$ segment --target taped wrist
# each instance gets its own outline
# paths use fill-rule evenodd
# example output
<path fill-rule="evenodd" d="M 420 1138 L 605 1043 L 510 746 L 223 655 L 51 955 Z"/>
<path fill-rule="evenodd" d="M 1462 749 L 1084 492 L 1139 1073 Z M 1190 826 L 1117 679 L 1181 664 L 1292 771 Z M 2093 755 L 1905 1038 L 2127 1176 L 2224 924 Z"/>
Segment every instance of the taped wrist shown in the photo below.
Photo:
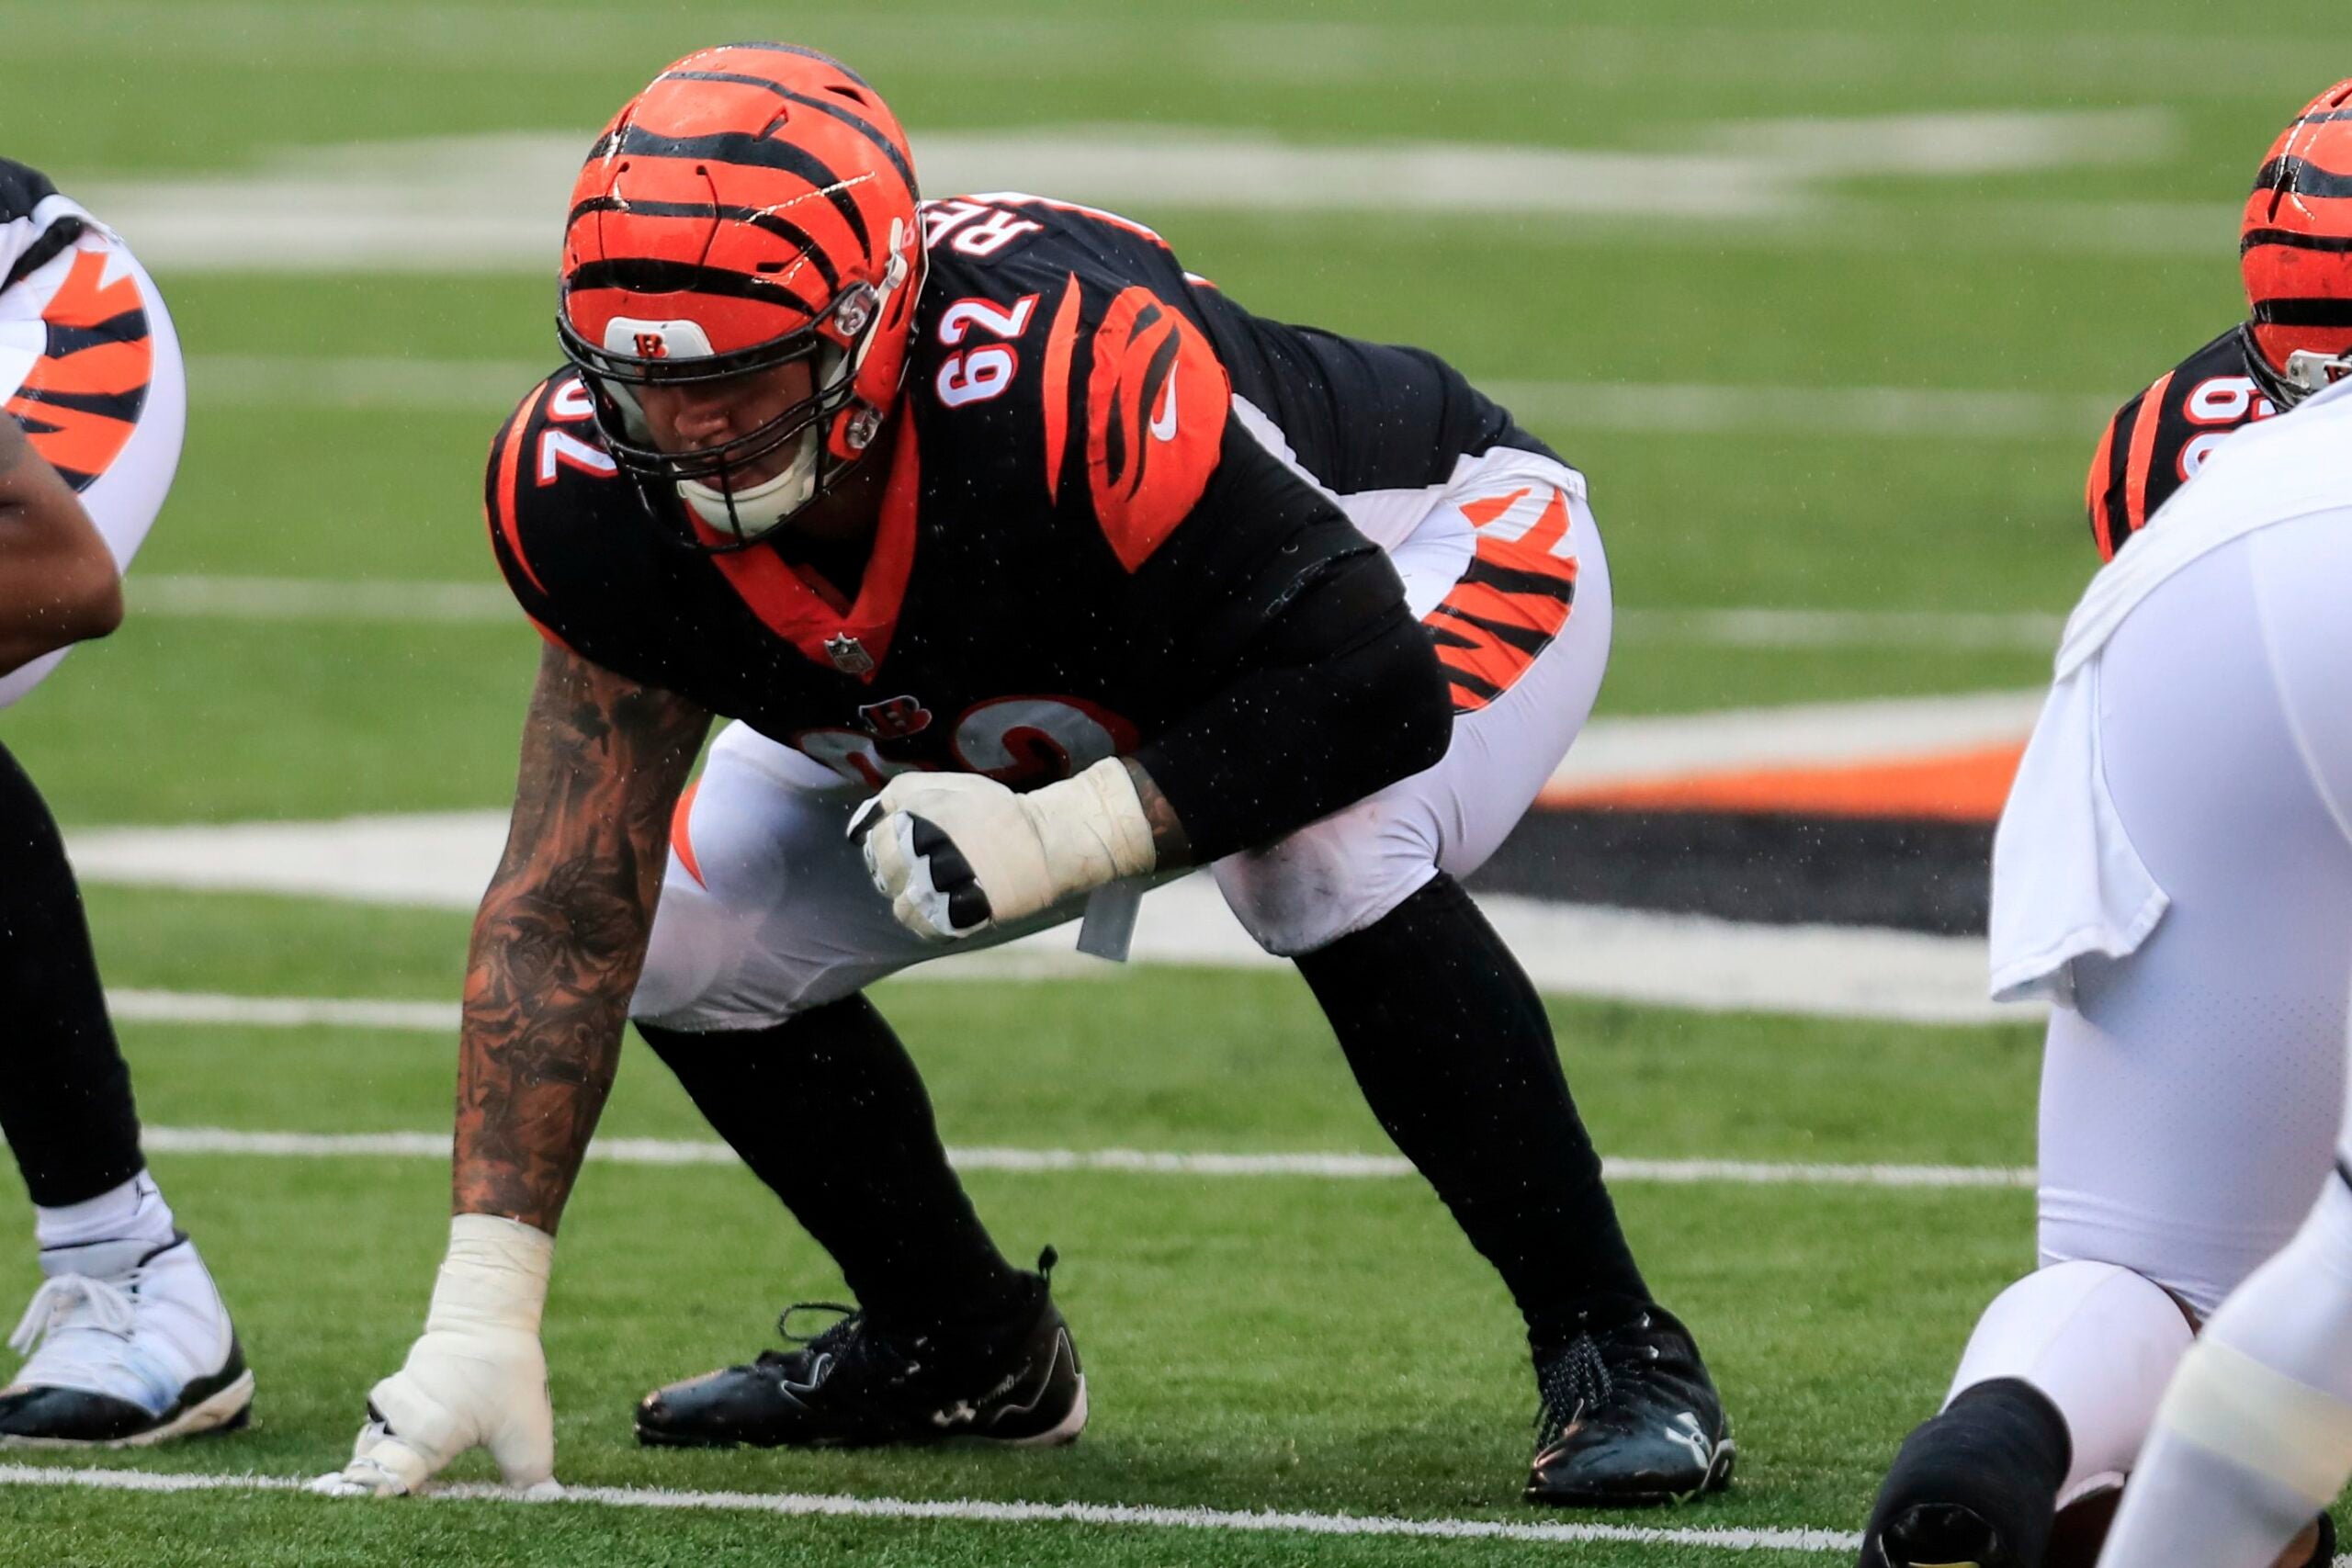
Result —
<path fill-rule="evenodd" d="M 426 1331 L 502 1329 L 537 1335 L 540 1325 L 550 1273 L 554 1237 L 532 1226 L 495 1216 L 469 1213 L 452 1216 L 449 1247 L 437 1278 L 426 1322 Z"/>
<path fill-rule="evenodd" d="M 1122 760 L 1111 757 L 1068 779 L 1018 798 L 1035 828 L 1055 895 L 1052 901 L 1153 870 L 1158 859 L 1150 826 L 1132 778 Z"/>

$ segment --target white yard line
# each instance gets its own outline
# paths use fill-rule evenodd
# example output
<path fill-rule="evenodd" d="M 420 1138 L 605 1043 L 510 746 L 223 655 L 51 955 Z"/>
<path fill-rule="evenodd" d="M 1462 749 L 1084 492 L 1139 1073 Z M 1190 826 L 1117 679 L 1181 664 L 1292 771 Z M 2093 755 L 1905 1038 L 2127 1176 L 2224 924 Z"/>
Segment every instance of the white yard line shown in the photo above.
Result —
<path fill-rule="evenodd" d="M 1827 435 L 1980 441 L 2050 438 L 2087 444 L 2116 404 L 2107 394 L 1905 387 L 1636 383 L 1474 377 L 1475 382 L 1524 422 L 1547 430 L 1680 434 Z M 196 355 L 188 367 L 196 407 L 289 407 L 361 412 L 443 412 L 498 417 L 557 365 L 554 360 L 438 359 L 390 356 L 225 355 Z"/>
<path fill-rule="evenodd" d="M 1851 1552 L 1860 1542 L 1853 1532 L 1805 1528 L 1687 1528 L 1447 1518 L 1101 1504 L 923 1500 L 832 1495 L 707 1492 L 616 1487 L 569 1486 L 559 1498 L 527 1503 L 503 1487 L 447 1484 L 425 1494 L 435 1500 L 752 1513 L 787 1517 L 1139 1528 L 1235 1533 L 1668 1546 L 1734 1551 Z M 307 1478 L 243 1474 L 168 1473 L 128 1470 L 0 1464 L 0 1485 L 73 1487 L 138 1493 L 300 1493 Z M 365 1502 L 321 1503 L 320 1506 L 381 1506 Z"/>
<path fill-rule="evenodd" d="M 937 192 L 1029 190 L 1116 209 L 1246 211 L 1279 217 L 1334 213 L 1490 215 L 1517 220 L 1560 216 L 1721 226 L 1817 213 L 1832 183 L 1875 176 L 1966 177 L 2041 169 L 2146 164 L 2165 157 L 2177 133 L 2169 111 L 2152 108 L 2084 111 L 1998 110 L 1951 114 L 1704 123 L 1682 132 L 1674 147 L 1630 149 L 1421 141 L 1310 142 L 1204 126 L 1121 123 L 922 133 L 913 142 L 925 188 Z M 570 129 L 281 149 L 254 170 L 119 182 L 74 180 L 73 194 L 123 233 L 159 274 L 207 269 L 503 271 L 550 269 L 586 135 Z"/>
<path fill-rule="evenodd" d="M 2055 650 L 2065 619 L 2062 614 L 2025 612 L 1999 613 L 1738 607 L 1692 609 L 1618 607 L 1613 626 L 1620 640 L 1713 647 L 1758 649 L 1916 648 L 1959 651 L 2013 651 L 2049 654 Z"/>
<path fill-rule="evenodd" d="M 1396 1156 L 1336 1153 L 1247 1153 L 973 1147 L 948 1151 L 959 1170 L 1028 1173 L 1084 1172 L 1216 1178 L 1300 1178 L 1345 1180 L 1405 1179 L 1416 1174 L 1408 1162 Z M 2036 1174 L 2025 1168 L 1609 1157 L 1604 1171 L 1612 1182 L 1669 1185 L 1817 1186 L 1911 1189 L 2031 1189 Z M 319 1134 L 198 1127 L 149 1127 L 142 1130 L 143 1147 L 153 1153 L 303 1158 L 383 1157 L 447 1159 L 451 1137 L 443 1133 Z M 590 1145 L 590 1159 L 626 1166 L 732 1166 L 739 1157 L 723 1144 L 709 1140 L 607 1138 Z"/>
<path fill-rule="evenodd" d="M 1479 388 L 1534 428 L 1572 432 L 1601 430 L 1645 434 L 1820 435 L 1922 437 L 1939 441 L 2054 439 L 2079 444 L 2093 440 L 2117 401 L 2107 395 L 1897 387 L 1823 387 L 1678 383 L 1629 383 L 1476 378 Z"/>
<path fill-rule="evenodd" d="M 1648 608 L 1620 606 L 1613 622 L 1620 639 L 1692 646 L 1763 649 L 1894 648 L 2044 652 L 2055 648 L 2064 617 L 2055 614 L 1826 609 L 1777 607 Z M 200 574 L 141 574 L 127 580 L 130 604 L 139 615 L 240 620 L 523 625 L 511 593 L 496 581 L 335 580 Z"/>
<path fill-rule="evenodd" d="M 338 625 L 356 622 L 495 624 L 519 627 L 526 624 L 510 591 L 495 581 L 447 581 L 375 579 L 363 581 L 228 576 L 141 574 L 127 579 L 126 589 L 133 612 L 142 616 L 194 617 L 249 621 L 313 621 Z"/>
<path fill-rule="evenodd" d="M 1999 1006 L 1986 999 L 1987 964 L 1983 940 L 1871 928 L 1760 924 L 1486 894 L 1477 901 L 1543 992 L 1690 1010 L 1873 1019 L 1920 1024 L 2033 1023 L 2042 1013 L 2031 1006 Z M 176 840 L 158 829 L 74 836 L 69 847 L 84 882 L 199 890 L 259 892 L 458 909 L 474 907 L 487 874 L 469 853 L 453 854 L 423 833 L 370 829 L 363 818 L 335 833 L 301 831 L 276 840 L 257 830 L 233 840 L 242 856 L 208 839 Z M 1280 968 L 1237 924 L 1208 878 L 1193 876 L 1147 896 L 1131 957 L 1137 964 L 1250 969 Z M 1068 926 L 992 950 L 948 954 L 903 973 L 895 983 L 1114 978 L 1115 968 L 1073 951 Z M 449 1028 L 446 1011 L 322 1013 L 319 1003 L 271 1000 L 259 1008 L 201 994 L 192 1002 L 156 997 L 133 1001 L 146 1021 L 258 1025 L 346 1023 L 358 1027 Z M 467 834 L 494 856 L 504 829 L 503 816 Z"/>
<path fill-rule="evenodd" d="M 107 991 L 107 1009 L 117 1021 L 280 1028 L 325 1027 L 451 1032 L 459 1025 L 460 1009 L 455 1001 L 331 998 L 248 996 L 136 988 L 113 987 Z"/>

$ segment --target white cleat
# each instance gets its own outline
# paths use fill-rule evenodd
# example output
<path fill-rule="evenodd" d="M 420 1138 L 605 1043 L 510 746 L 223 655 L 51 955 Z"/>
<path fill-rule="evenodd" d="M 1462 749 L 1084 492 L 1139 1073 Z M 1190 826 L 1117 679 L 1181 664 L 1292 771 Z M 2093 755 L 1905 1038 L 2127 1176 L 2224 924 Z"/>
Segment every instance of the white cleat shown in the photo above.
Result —
<path fill-rule="evenodd" d="M 200 1433 L 241 1428 L 249 1419 L 254 1382 L 219 1292 L 191 1241 L 177 1232 L 167 1244 L 122 1239 L 42 1251 L 41 1267 L 47 1276 L 7 1343 L 30 1356 L 0 1394 L 0 1447 L 137 1447 Z"/>

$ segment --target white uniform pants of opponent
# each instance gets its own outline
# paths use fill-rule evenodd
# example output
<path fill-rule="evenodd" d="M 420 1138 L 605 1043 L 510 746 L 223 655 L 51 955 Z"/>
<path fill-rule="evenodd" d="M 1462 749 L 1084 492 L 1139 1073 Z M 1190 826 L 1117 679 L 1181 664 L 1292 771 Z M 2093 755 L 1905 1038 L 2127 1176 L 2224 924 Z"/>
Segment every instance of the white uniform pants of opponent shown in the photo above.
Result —
<path fill-rule="evenodd" d="M 2072 998 L 2049 1022 L 2040 1114 L 2040 1271 L 2011 1286 L 1981 1319 L 1951 1392 L 1995 1378 L 2022 1378 L 2048 1393 L 2069 1420 L 2075 1452 L 2061 1506 L 2129 1472 L 2192 1326 L 2298 1230 L 2327 1177 L 2345 1108 L 2347 994 L 2352 991 L 2352 516 L 2339 511 L 2276 524 L 2212 549 L 2167 578 L 2132 611 L 2081 675 L 2087 684 L 2071 711 L 2103 829 L 2103 855 L 2132 857 L 2167 902 L 2138 947 L 2121 958 L 2077 957 L 2071 965 Z M 2024 778 L 2002 831 L 2026 813 Z"/>
<path fill-rule="evenodd" d="M 95 472 L 78 498 L 103 536 L 119 571 L 125 571 L 163 506 L 181 454 L 187 410 L 184 364 L 172 321 L 152 279 L 120 242 L 95 223 L 73 245 L 0 294 L 0 404 L 11 403 L 38 425 L 45 410 L 19 394 L 48 386 L 67 391 L 119 392 L 145 372 L 145 392 L 130 424 L 62 408 L 49 416 L 61 427 L 49 434 L 28 425 L 33 446 L 63 468 Z M 51 329 L 81 329 L 93 315 L 120 321 L 126 297 L 133 293 L 144 317 L 146 332 L 101 347 L 76 337 L 71 354 L 55 353 Z M 0 709 L 11 705 L 41 682 L 67 655 L 59 649 L 0 678 Z"/>
<path fill-rule="evenodd" d="M 1261 946 L 1283 956 L 1312 952 L 1377 921 L 1442 871 L 1462 877 L 1483 864 L 1531 804 L 1589 716 L 1606 665 L 1612 617 L 1608 569 L 1579 473 L 1536 454 L 1499 449 L 1461 462 L 1443 486 L 1337 497 L 1356 525 L 1394 560 L 1417 618 L 1435 610 L 1479 552 L 1540 547 L 1575 575 L 1574 606 L 1559 634 L 1487 705 L 1456 716 L 1452 746 L 1440 762 L 1262 849 L 1221 860 L 1213 871 L 1232 910 Z M 873 790 L 738 723 L 715 741 L 700 782 L 680 807 L 667 873 L 632 1016 L 689 1033 L 759 1029 L 851 995 L 899 970 L 944 953 L 994 944 L 1076 917 L 1075 902 L 1028 923 L 946 948 L 899 927 L 844 834 L 850 814 Z M 1558 501 L 1569 525 L 1555 541 Z"/>

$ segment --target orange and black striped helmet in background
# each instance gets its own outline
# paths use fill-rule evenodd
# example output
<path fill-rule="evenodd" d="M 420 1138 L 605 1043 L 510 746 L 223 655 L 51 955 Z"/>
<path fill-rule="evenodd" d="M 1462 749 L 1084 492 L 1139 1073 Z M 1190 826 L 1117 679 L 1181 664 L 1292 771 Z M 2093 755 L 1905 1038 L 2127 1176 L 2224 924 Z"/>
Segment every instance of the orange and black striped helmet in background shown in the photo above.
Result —
<path fill-rule="evenodd" d="M 742 43 L 699 51 L 673 63 L 619 111 L 594 144 L 574 188 L 562 254 L 559 333 L 567 354 L 586 375 L 612 456 L 640 479 L 673 482 L 718 535 L 705 545 L 737 548 L 813 500 L 870 445 L 897 398 L 923 262 L 912 160 L 902 130 L 879 96 L 852 71 L 819 52 L 782 43 Z M 658 382 L 710 382 L 798 360 L 811 360 L 815 392 L 758 429 L 709 450 L 680 454 L 656 449 L 631 389 Z M 772 494 L 783 476 L 748 491 L 729 482 L 729 474 L 797 439 L 788 490 Z"/>
<path fill-rule="evenodd" d="M 2352 80 L 2346 80 L 2314 97 L 2272 143 L 2247 202 L 2242 225 L 2241 265 L 2251 310 L 2251 334 L 2267 366 L 2298 393 L 2312 391 L 2344 371 L 2325 365 L 2352 354 Z"/>

